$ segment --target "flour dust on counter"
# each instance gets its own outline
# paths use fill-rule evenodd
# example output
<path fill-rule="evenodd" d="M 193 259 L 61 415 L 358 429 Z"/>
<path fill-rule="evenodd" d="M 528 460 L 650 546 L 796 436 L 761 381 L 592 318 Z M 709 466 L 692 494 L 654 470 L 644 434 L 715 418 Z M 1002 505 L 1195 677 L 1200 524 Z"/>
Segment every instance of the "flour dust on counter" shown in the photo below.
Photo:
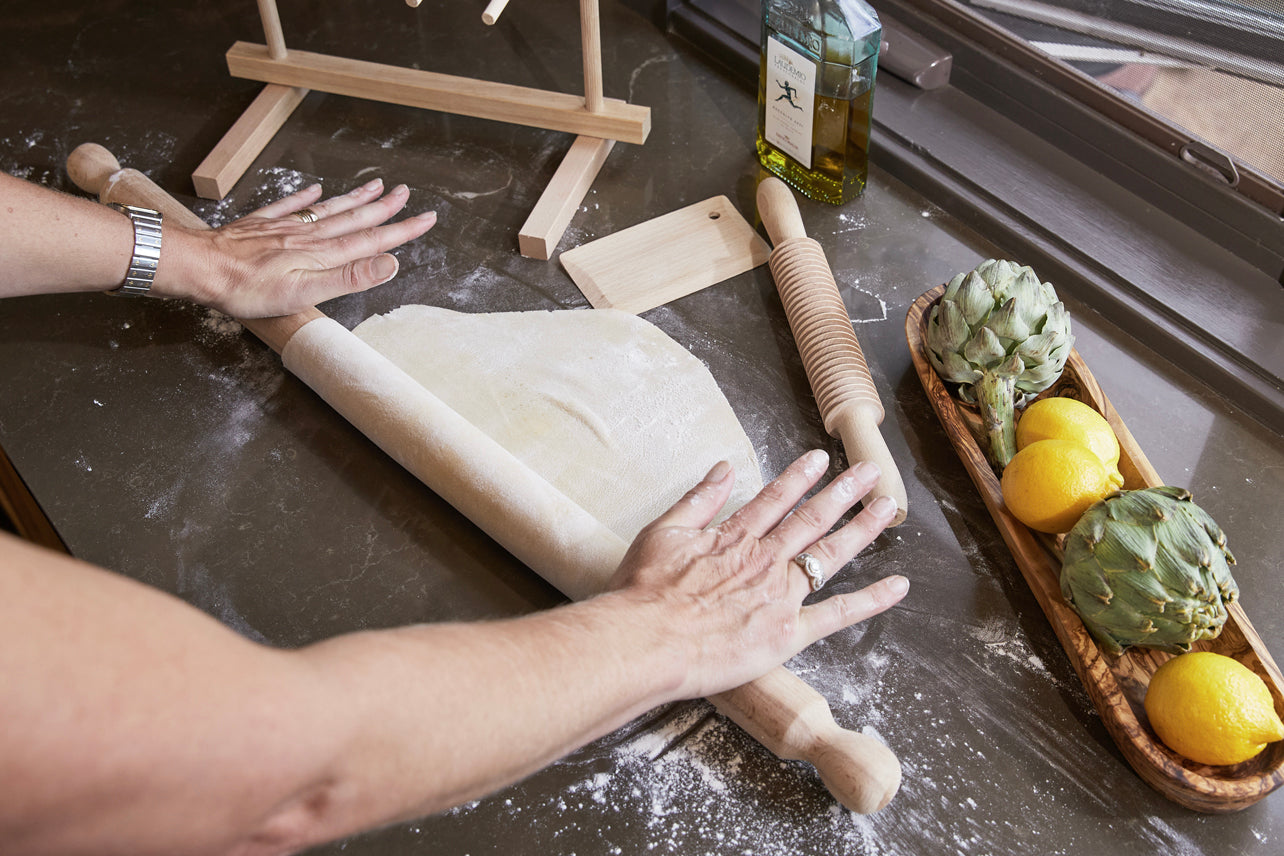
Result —
<path fill-rule="evenodd" d="M 868 226 L 868 219 L 862 214 L 845 211 L 837 215 L 837 227 L 829 233 L 835 237 L 861 232 Z"/>
<path fill-rule="evenodd" d="M 843 289 L 843 298 L 848 308 L 849 320 L 856 325 L 882 322 L 888 320 L 888 302 L 877 293 L 861 286 L 856 282 L 844 282 Z"/>
<path fill-rule="evenodd" d="M 201 329 L 207 338 L 220 339 L 240 336 L 244 331 L 244 327 L 234 318 L 212 309 L 205 309 L 200 320 Z"/>
<path fill-rule="evenodd" d="M 512 839 L 541 843 L 529 852 L 617 854 L 646 853 L 685 856 L 696 853 L 751 853 L 757 856 L 793 856 L 812 853 L 873 854 L 880 852 L 872 829 L 854 821 L 855 816 L 834 802 L 816 803 L 814 790 L 822 787 L 804 772 L 806 764 L 776 760 L 704 701 L 681 703 L 657 710 L 556 766 L 554 771 L 567 783 L 560 793 L 533 798 L 522 784 L 489 798 L 454 809 L 449 815 L 463 821 L 479 814 L 498 815 Z M 499 848 L 476 847 L 470 853 L 510 852 Z"/>
<path fill-rule="evenodd" d="M 37 130 L 0 138 L 0 169 L 16 177 L 49 187 L 64 189 L 72 195 L 84 196 L 84 192 L 72 183 L 65 170 L 65 163 L 72 150 L 85 139 L 73 108 L 66 119 L 65 126 L 57 130 Z M 173 162 L 178 148 L 178 138 L 172 134 L 151 129 L 135 132 L 129 139 L 113 144 L 122 164 L 133 164 L 148 173 L 150 164 L 168 164 Z M 33 163 L 43 164 L 37 167 Z"/>
<path fill-rule="evenodd" d="M 53 169 L 34 166 L 28 156 L 44 144 L 47 137 L 45 131 L 38 130 L 29 132 L 21 132 L 17 135 L 0 138 L 0 151 L 5 157 L 0 163 L 0 169 L 9 174 L 19 178 L 41 184 L 49 185 L 55 182 L 56 176 Z M 40 156 L 39 161 L 44 162 L 45 158 Z"/>
<path fill-rule="evenodd" d="M 813 651 L 815 670 L 796 659 L 790 665 L 833 700 L 839 721 L 851 710 L 860 711 L 872 728 L 881 729 L 903 763 L 902 789 L 889 807 L 876 815 L 852 817 L 852 823 L 864 829 L 877 854 L 921 854 L 923 840 L 934 841 L 933 856 L 1020 852 L 1067 856 L 1101 853 L 1097 846 L 1059 837 L 1056 831 L 1067 813 L 1093 809 L 1079 820 L 1095 828 L 1088 841 L 1110 840 L 1113 824 L 1139 818 L 1101 786 L 1124 761 L 1113 754 L 1094 752 L 1098 740 L 1108 740 L 1068 663 L 1049 666 L 1042 638 L 1030 638 L 1017 615 L 995 612 L 977 624 L 938 614 L 915 635 L 867 633 L 843 648 L 857 654 L 850 666 L 837 665 L 821 651 Z M 1187 813 L 1154 795 L 1159 812 L 1140 818 L 1141 841 L 1121 842 L 1111 853 L 1144 856 L 1159 852 L 1193 856 L 1202 852 L 1162 811 L 1171 807 L 1174 817 Z M 1131 783 L 1145 795 L 1152 793 L 1139 777 Z M 1011 698 L 1025 698 L 1027 703 L 1013 707 Z"/>
<path fill-rule="evenodd" d="M 255 210 L 322 180 L 317 177 L 289 168 L 275 166 L 260 170 L 253 175 L 242 179 L 237 188 L 248 187 L 248 197 L 238 190 L 217 201 L 200 200 L 194 211 L 211 227 L 216 228 L 241 217 Z M 338 190 L 327 190 L 324 196 L 334 195 Z"/>
<path fill-rule="evenodd" d="M 448 144 L 434 148 L 431 159 L 442 161 L 438 168 L 433 168 L 431 160 L 424 165 L 424 171 L 441 179 L 440 183 L 431 184 L 428 189 L 433 193 L 441 197 L 463 202 L 499 195 L 506 197 L 511 193 L 517 176 L 512 159 L 493 149 L 471 146 L 466 148 L 460 144 Z M 471 167 L 466 174 L 448 168 L 449 164 L 462 162 L 466 158 Z"/>

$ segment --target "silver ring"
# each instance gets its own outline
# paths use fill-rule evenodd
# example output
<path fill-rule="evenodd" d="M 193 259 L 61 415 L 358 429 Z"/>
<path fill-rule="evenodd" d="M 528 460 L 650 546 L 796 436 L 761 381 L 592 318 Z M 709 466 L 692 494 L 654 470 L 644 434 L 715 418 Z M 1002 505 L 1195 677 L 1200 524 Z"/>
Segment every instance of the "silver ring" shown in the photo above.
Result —
<path fill-rule="evenodd" d="M 807 576 L 813 593 L 820 590 L 825 583 L 825 576 L 823 568 L 819 560 L 808 552 L 802 552 L 793 560 Z"/>
<path fill-rule="evenodd" d="M 294 212 L 292 214 L 306 224 L 314 223 L 320 219 L 316 212 L 309 207 Z"/>

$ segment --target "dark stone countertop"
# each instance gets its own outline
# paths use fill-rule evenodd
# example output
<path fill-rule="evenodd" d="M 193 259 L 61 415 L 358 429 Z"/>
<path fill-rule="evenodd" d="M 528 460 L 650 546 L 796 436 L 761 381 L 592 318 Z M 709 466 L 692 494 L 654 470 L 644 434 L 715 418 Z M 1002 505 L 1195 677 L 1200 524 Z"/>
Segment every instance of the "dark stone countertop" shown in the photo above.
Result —
<path fill-rule="evenodd" d="M 841 591 L 894 571 L 910 575 L 914 587 L 902 607 L 814 646 L 789 665 L 827 697 L 840 724 L 878 734 L 902 759 L 905 783 L 890 807 L 869 818 L 839 809 L 808 765 L 779 761 L 700 700 L 662 708 L 513 787 L 445 814 L 318 849 L 323 853 L 1043 854 L 1270 853 L 1284 847 L 1284 804 L 1277 794 L 1233 816 L 1198 815 L 1163 798 L 1142 782 L 1116 750 L 923 395 L 904 340 L 905 309 L 922 292 L 1001 250 L 877 167 L 866 195 L 842 209 L 803 202 L 807 230 L 824 245 L 888 410 L 882 429 L 907 481 L 912 518 L 884 535 L 832 585 Z M 289 647 L 360 628 L 517 614 L 559 603 L 559 595 L 396 465 L 282 368 L 277 356 L 223 315 L 188 305 L 93 296 L 16 298 L 0 302 L 0 443 L 73 554 L 173 592 L 252 639 Z M 411 301 L 473 311 L 584 307 L 588 304 L 558 264 L 519 257 L 515 236 L 572 141 L 569 135 L 312 93 L 223 202 L 195 199 L 189 175 L 259 91 L 257 84 L 227 77 L 222 54 L 235 40 L 262 40 L 255 4 L 172 4 L 111 0 L 76 8 L 19 0 L 2 16 L 0 169 L 70 191 L 63 163 L 77 143 L 98 141 L 217 225 L 316 179 L 338 193 L 376 176 L 412 187 L 411 210 L 436 209 L 440 223 L 423 239 L 398 251 L 403 271 L 392 284 L 321 307 L 345 326 Z M 1278 601 L 1279 509 L 1284 502 L 1284 445 L 1277 436 L 1120 333 L 1089 306 L 1071 304 L 1079 349 L 1157 469 L 1170 482 L 1187 486 L 1228 532 L 1247 611 L 1272 651 L 1284 651 Z M 606 94 L 652 107 L 653 131 L 644 146 L 617 144 L 561 242 L 563 250 L 714 195 L 725 195 L 754 223 L 754 95 L 630 9 L 608 1 L 602 9 Z M 513 3 L 493 29 L 480 24 L 480 4 L 280 1 L 288 46 L 575 93 L 581 86 L 576 5 Z M 708 365 L 753 439 L 766 477 L 810 447 L 839 448 L 823 431 L 770 275 L 765 266 L 644 314 Z"/>

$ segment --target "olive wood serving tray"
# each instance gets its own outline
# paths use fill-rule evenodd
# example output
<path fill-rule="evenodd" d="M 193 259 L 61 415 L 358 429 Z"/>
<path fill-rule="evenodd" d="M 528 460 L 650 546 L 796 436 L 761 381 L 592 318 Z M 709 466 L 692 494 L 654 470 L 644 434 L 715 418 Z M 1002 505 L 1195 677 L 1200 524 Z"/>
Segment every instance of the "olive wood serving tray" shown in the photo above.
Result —
<path fill-rule="evenodd" d="M 1284 741 L 1273 742 L 1258 756 L 1235 766 L 1207 766 L 1188 760 L 1164 746 L 1149 725 L 1142 703 L 1150 676 L 1171 654 L 1134 646 L 1116 657 L 1102 651 L 1060 592 L 1060 548 L 1057 540 L 1029 529 L 1014 518 L 1003 504 L 999 479 L 977 439 L 984 435 L 977 409 L 955 398 L 930 365 L 924 346 L 930 311 L 946 288 L 942 285 L 918 297 L 907 312 L 906 334 L 916 371 L 931 403 L 1026 580 L 1047 617 L 1115 743 L 1142 779 L 1168 798 L 1195 811 L 1225 813 L 1241 810 L 1260 800 L 1284 782 Z M 1162 481 L 1076 351 L 1072 351 L 1061 379 L 1039 397 L 1069 396 L 1093 406 L 1112 425 L 1121 446 L 1119 467 L 1126 490 L 1161 485 Z M 1218 638 L 1197 643 L 1194 650 L 1210 650 L 1240 660 L 1265 680 L 1274 699 L 1276 712 L 1284 715 L 1284 677 L 1239 604 L 1229 606 L 1229 617 Z"/>

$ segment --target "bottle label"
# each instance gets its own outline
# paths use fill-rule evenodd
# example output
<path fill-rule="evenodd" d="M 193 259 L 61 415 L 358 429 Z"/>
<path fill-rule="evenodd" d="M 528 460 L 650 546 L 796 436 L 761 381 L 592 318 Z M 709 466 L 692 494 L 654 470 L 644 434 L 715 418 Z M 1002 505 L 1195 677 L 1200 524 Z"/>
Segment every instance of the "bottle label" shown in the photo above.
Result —
<path fill-rule="evenodd" d="M 814 60 L 794 50 L 773 36 L 767 39 L 764 136 L 767 141 L 795 159 L 806 169 L 811 169 L 814 105 L 817 68 Z"/>

